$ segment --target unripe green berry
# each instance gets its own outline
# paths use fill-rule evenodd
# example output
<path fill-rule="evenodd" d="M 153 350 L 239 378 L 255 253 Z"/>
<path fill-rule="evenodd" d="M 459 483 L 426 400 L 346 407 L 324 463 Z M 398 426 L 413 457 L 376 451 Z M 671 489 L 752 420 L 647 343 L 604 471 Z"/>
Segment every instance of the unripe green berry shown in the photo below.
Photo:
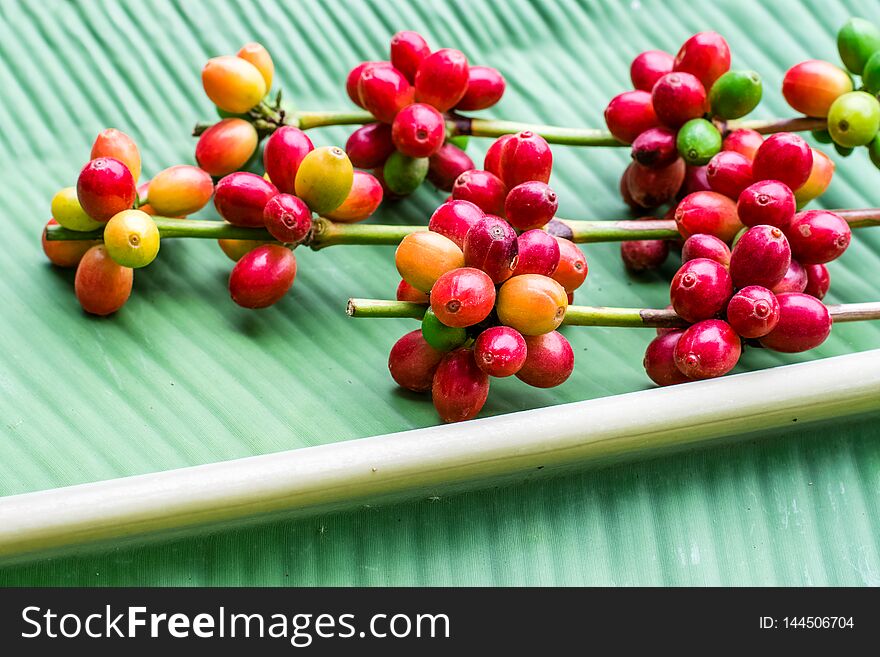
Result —
<path fill-rule="evenodd" d="M 863 88 L 872 94 L 877 95 L 880 91 L 880 51 L 877 51 L 870 57 L 865 66 L 862 75 Z"/>
<path fill-rule="evenodd" d="M 868 93 L 860 91 L 854 91 L 843 95 L 836 99 L 829 109 L 828 120 L 828 129 L 835 143 L 850 148 L 865 145 L 872 141 L 880 128 L 880 103 L 875 97 Z"/>
<path fill-rule="evenodd" d="M 880 30 L 871 22 L 861 18 L 853 17 L 838 31 L 837 42 L 838 50 L 842 60 L 848 70 L 857 75 L 861 75 L 866 64 L 872 55 L 880 49 Z"/>
<path fill-rule="evenodd" d="M 448 352 L 460 346 L 466 342 L 467 338 L 467 333 L 465 328 L 450 327 L 442 323 L 430 307 L 426 312 L 422 321 L 422 325 L 421 329 L 423 338 L 430 346 L 439 351 Z"/>
<path fill-rule="evenodd" d="M 388 188 L 394 193 L 402 196 L 411 194 L 422 184 L 428 172 L 429 164 L 429 158 L 411 158 L 396 150 L 386 161 L 383 170 L 384 180 Z"/>
<path fill-rule="evenodd" d="M 716 154 L 721 150 L 722 138 L 717 128 L 707 119 L 695 118 L 685 123 L 679 130 L 676 141 L 677 151 L 688 164 L 696 166 L 704 165 Z"/>
<path fill-rule="evenodd" d="M 762 84 L 760 76 L 754 71 L 736 70 L 738 71 L 728 71 L 715 81 L 709 93 L 709 98 L 712 115 L 725 120 L 740 118 L 753 110 L 760 102 L 762 95 Z"/>

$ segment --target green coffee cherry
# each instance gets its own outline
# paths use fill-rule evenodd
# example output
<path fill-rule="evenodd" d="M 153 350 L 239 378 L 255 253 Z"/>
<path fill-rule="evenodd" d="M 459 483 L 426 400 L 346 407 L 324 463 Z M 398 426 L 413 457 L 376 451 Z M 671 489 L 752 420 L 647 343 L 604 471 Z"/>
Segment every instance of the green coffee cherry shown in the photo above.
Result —
<path fill-rule="evenodd" d="M 395 194 L 403 196 L 413 193 L 424 181 L 428 171 L 429 163 L 429 158 L 411 158 L 396 150 L 386 161 L 383 170 L 383 176 L 388 189 Z"/>
<path fill-rule="evenodd" d="M 834 142 L 828 130 L 815 130 L 810 133 L 816 141 L 823 144 L 830 144 Z"/>
<path fill-rule="evenodd" d="M 722 138 L 717 128 L 707 119 L 695 118 L 685 123 L 680 129 L 677 136 L 676 144 L 678 152 L 688 164 L 697 166 L 706 164 L 716 154 L 721 150 Z"/>
<path fill-rule="evenodd" d="M 469 135 L 455 135 L 457 136 L 450 137 L 447 141 L 462 150 L 466 150 L 469 142 Z"/>
<path fill-rule="evenodd" d="M 867 146 L 868 152 L 872 163 L 880 170 L 880 133 Z"/>
<path fill-rule="evenodd" d="M 868 144 L 874 139 L 880 129 L 880 103 L 875 97 L 868 93 L 860 91 L 854 91 L 842 95 L 833 102 L 828 112 L 828 129 L 835 143 L 841 146 L 851 148 Z"/>
<path fill-rule="evenodd" d="M 709 95 L 712 116 L 727 120 L 739 118 L 751 112 L 760 102 L 762 95 L 762 84 L 760 76 L 756 71 L 727 71 L 712 85 Z"/>
<path fill-rule="evenodd" d="M 863 87 L 869 92 L 875 95 L 880 93 L 880 51 L 876 51 L 868 60 L 863 70 L 862 77 Z"/>
<path fill-rule="evenodd" d="M 837 44 L 839 53 L 842 60 L 848 70 L 857 75 L 861 75 L 867 62 L 874 53 L 880 50 L 880 30 L 871 22 L 861 18 L 852 18 L 838 31 Z"/>
<path fill-rule="evenodd" d="M 439 320 L 434 312 L 429 308 L 426 312 L 422 321 L 421 329 L 423 338 L 430 346 L 439 351 L 446 352 L 450 351 L 462 345 L 467 339 L 467 331 L 463 328 L 458 328 L 450 327 L 444 324 Z"/>
<path fill-rule="evenodd" d="M 308 205 L 311 210 L 320 214 L 334 211 L 346 200 L 353 183 L 353 167 L 346 153 L 338 147 L 321 147 L 313 150 L 307 154 L 300 164 L 295 177 L 295 193 Z"/>

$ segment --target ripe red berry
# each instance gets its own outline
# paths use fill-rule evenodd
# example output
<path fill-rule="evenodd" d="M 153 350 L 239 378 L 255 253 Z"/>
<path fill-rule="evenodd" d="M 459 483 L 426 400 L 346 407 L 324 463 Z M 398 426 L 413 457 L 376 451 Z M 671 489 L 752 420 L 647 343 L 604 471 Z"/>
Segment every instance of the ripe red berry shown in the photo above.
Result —
<path fill-rule="evenodd" d="M 779 320 L 780 315 L 779 304 L 774 293 L 764 287 L 753 285 L 744 288 L 735 293 L 728 304 L 726 317 L 729 324 L 742 338 L 759 338 L 764 336 L 774 329 Z"/>
<path fill-rule="evenodd" d="M 827 117 L 832 104 L 838 97 L 853 90 L 852 78 L 843 68 L 829 62 L 815 59 L 802 62 L 791 67 L 785 74 L 782 85 L 782 93 L 789 105 L 797 111 L 810 116 L 823 118 Z"/>
<path fill-rule="evenodd" d="M 500 169 L 501 155 L 505 144 L 515 136 L 512 134 L 506 134 L 498 138 L 489 145 L 484 160 L 484 170 L 492 172 L 496 174 Z"/>
<path fill-rule="evenodd" d="M 471 267 L 464 267 L 447 272 L 436 281 L 430 292 L 431 308 L 442 323 L 452 327 L 461 328 L 474 325 L 484 320 L 493 309 L 496 295 L 493 281 L 484 271 Z"/>
<path fill-rule="evenodd" d="M 774 294 L 779 294 L 787 292 L 803 292 L 806 287 L 808 279 L 806 269 L 796 260 L 792 258 L 789 267 L 781 281 L 772 287 L 771 290 Z"/>
<path fill-rule="evenodd" d="M 777 180 L 765 180 L 755 183 L 746 188 L 740 195 L 737 202 L 737 212 L 742 223 L 747 226 L 764 225 L 770 225 L 786 230 L 794 215 L 796 208 L 796 201 L 791 189 L 785 184 Z"/>
<path fill-rule="evenodd" d="M 263 211 L 264 223 L 270 234 L 277 240 L 284 243 L 299 244 L 308 234 L 311 229 L 311 212 L 306 204 L 294 195 L 281 193 L 271 198 L 266 204 Z"/>
<path fill-rule="evenodd" d="M 538 274 L 550 277 L 559 265 L 560 257 L 560 248 L 558 240 L 544 230 L 535 229 L 522 232 L 517 238 L 517 247 L 518 255 L 513 275 Z"/>
<path fill-rule="evenodd" d="M 388 367 L 393 379 L 399 386 L 414 392 L 425 392 L 431 389 L 435 372 L 445 354 L 431 347 L 424 339 L 420 328 L 403 335 L 394 345 L 389 353 Z"/>
<path fill-rule="evenodd" d="M 659 121 L 666 126 L 674 129 L 678 128 L 691 119 L 702 117 L 708 110 L 708 104 L 706 90 L 696 77 L 686 72 L 674 72 L 665 75 L 658 80 L 653 89 L 651 95 L 653 108 Z"/>
<path fill-rule="evenodd" d="M 470 66 L 469 71 L 468 86 L 465 94 L 456 106 L 456 110 L 473 111 L 485 109 L 494 105 L 502 98 L 506 85 L 504 77 L 497 69 L 484 66 Z"/>
<path fill-rule="evenodd" d="M 751 161 L 745 156 L 734 151 L 721 151 L 712 158 L 707 165 L 706 170 L 707 181 L 712 190 L 721 193 L 736 201 L 744 189 L 753 183 Z"/>
<path fill-rule="evenodd" d="M 432 395 L 434 406 L 442 420 L 448 423 L 469 420 L 476 416 L 482 408 L 488 396 L 489 386 L 488 375 L 478 367 L 472 349 L 458 349 L 445 355 L 435 373 L 432 386 Z"/>
<path fill-rule="evenodd" d="M 699 258 L 704 258 L 712 260 L 720 264 L 725 267 L 729 267 L 730 263 L 731 253 L 730 249 L 725 242 L 712 235 L 702 234 L 695 234 L 687 238 L 682 247 L 682 263 Z"/>
<path fill-rule="evenodd" d="M 649 128 L 639 135 L 632 143 L 631 156 L 633 160 L 644 167 L 653 168 L 662 168 L 669 165 L 679 157 L 676 142 L 676 132 L 666 127 Z"/>
<path fill-rule="evenodd" d="M 784 353 L 795 353 L 809 350 L 822 344 L 831 332 L 832 321 L 826 306 L 815 297 L 801 293 L 784 293 L 776 296 L 780 307 L 780 318 L 774 330 L 760 340 L 762 346 Z"/>
<path fill-rule="evenodd" d="M 551 174 L 552 164 L 552 153 L 548 144 L 544 138 L 530 131 L 524 131 L 513 135 L 505 136 L 498 150 L 492 153 L 492 161 L 493 169 L 486 168 L 499 177 L 509 189 L 522 183 L 531 181 L 548 182 Z M 488 167 L 490 158 L 487 153 L 486 163 Z"/>
<path fill-rule="evenodd" d="M 651 92 L 637 90 L 622 93 L 612 99 L 605 109 L 604 116 L 608 129 L 615 138 L 626 144 L 630 144 L 644 131 L 654 127 L 658 127 L 660 123 L 653 107 Z"/>
<path fill-rule="evenodd" d="M 649 378 L 658 385 L 665 386 L 683 383 L 691 380 L 679 370 L 675 363 L 674 354 L 675 348 L 683 334 L 681 330 L 669 330 L 653 339 L 647 347 L 643 361 L 643 365 Z"/>
<path fill-rule="evenodd" d="M 400 31 L 393 36 L 390 43 L 390 63 L 405 76 L 410 83 L 414 83 L 416 73 L 422 61 L 430 54 L 431 50 L 424 37 L 413 31 Z"/>
<path fill-rule="evenodd" d="M 507 195 L 504 206 L 506 218 L 513 227 L 519 230 L 528 230 L 542 227 L 554 217 L 558 207 L 558 199 L 556 194 L 546 183 L 535 181 L 529 181 L 517 185 L 511 189 Z"/>
<path fill-rule="evenodd" d="M 302 131 L 292 126 L 282 126 L 274 131 L 266 142 L 263 154 L 264 168 L 270 179 L 279 191 L 289 194 L 293 194 L 295 190 L 295 178 L 301 162 L 314 148 L 313 144 L 307 135 Z"/>
<path fill-rule="evenodd" d="M 116 214 L 133 206 L 136 194 L 136 183 L 129 168 L 122 161 L 109 157 L 100 157 L 89 161 L 82 169 L 77 180 L 77 197 L 84 212 L 95 221 L 107 222 Z"/>
<path fill-rule="evenodd" d="M 416 303 L 425 304 L 429 304 L 429 296 L 428 294 L 417 289 L 404 280 L 401 280 L 396 291 L 396 299 L 399 301 L 406 301 Z"/>
<path fill-rule="evenodd" d="M 709 234 L 729 243 L 743 227 L 738 217 L 735 202 L 723 195 L 716 192 L 703 191 L 689 194 L 677 206 L 674 215 L 679 231 L 684 238 L 697 234 Z"/>
<path fill-rule="evenodd" d="M 821 300 L 825 297 L 830 287 L 830 276 L 827 267 L 823 264 L 814 264 L 804 266 L 806 274 L 807 281 L 802 291 Z"/>
<path fill-rule="evenodd" d="M 445 112 L 455 107 L 464 96 L 467 91 L 469 78 L 467 58 L 463 53 L 457 50 L 447 48 L 436 51 L 422 60 L 415 77 L 415 88 L 416 100 L 431 105 L 441 112 Z"/>
<path fill-rule="evenodd" d="M 427 178 L 434 186 L 443 191 L 450 192 L 456 180 L 462 173 L 474 169 L 474 162 L 463 150 L 448 141 L 435 153 L 429 159 L 429 167 Z"/>
<path fill-rule="evenodd" d="M 711 87 L 718 78 L 730 69 L 731 60 L 729 46 L 723 37 L 715 32 L 708 31 L 695 34 L 684 43 L 674 59 L 674 70 L 687 72 L 696 76 L 707 90 Z"/>
<path fill-rule="evenodd" d="M 126 303 L 131 293 L 133 281 L 133 269 L 121 266 L 111 258 L 104 245 L 100 244 L 92 247 L 83 255 L 78 264 L 75 276 L 75 295 L 82 308 L 90 314 L 104 316 L 114 313 Z"/>
<path fill-rule="evenodd" d="M 214 202 L 217 212 L 228 222 L 239 226 L 260 227 L 264 226 L 263 212 L 268 201 L 278 193 L 277 188 L 261 176 L 247 172 L 236 172 L 226 176 L 219 181 L 215 187 Z"/>
<path fill-rule="evenodd" d="M 297 269 L 295 256 L 289 248 L 275 244 L 265 244 L 250 251 L 238 260 L 231 273 L 229 280 L 229 291 L 234 302 L 243 307 L 254 309 L 268 307 L 279 301 L 286 294 L 293 284 Z"/>
<path fill-rule="evenodd" d="M 353 68 L 348 74 L 346 82 L 346 90 L 349 97 L 358 107 L 363 107 L 360 96 L 359 85 L 361 77 L 364 71 L 373 66 L 384 66 L 389 67 L 392 65 L 388 62 L 364 61 Z"/>
<path fill-rule="evenodd" d="M 738 129 L 729 133 L 724 139 L 722 145 L 722 150 L 727 151 L 735 151 L 747 157 L 750 161 L 754 160 L 755 155 L 758 149 L 762 144 L 764 140 L 763 136 L 756 131 L 749 129 Z"/>
<path fill-rule="evenodd" d="M 621 256 L 625 266 L 629 271 L 638 273 L 659 268 L 667 259 L 669 252 L 669 244 L 664 240 L 637 240 L 621 242 L 620 248 Z"/>
<path fill-rule="evenodd" d="M 395 150 L 391 134 L 391 128 L 388 124 L 376 122 L 366 124 L 353 132 L 347 140 L 345 150 L 353 166 L 357 168 L 368 169 L 380 167 Z"/>
<path fill-rule="evenodd" d="M 494 283 L 501 283 L 511 276 L 516 263 L 517 251 L 517 236 L 515 230 L 504 220 L 496 216 L 488 215 L 479 220 L 475 225 L 470 228 L 465 238 L 463 247 L 465 266 L 479 269 L 487 273 Z"/>
<path fill-rule="evenodd" d="M 813 210 L 795 214 L 786 231 L 791 247 L 793 257 L 803 264 L 823 264 L 831 261 L 842 255 L 849 245 L 851 238 L 851 230 L 847 222 L 835 213 L 824 210 Z"/>
<path fill-rule="evenodd" d="M 397 150 L 410 157 L 419 158 L 432 156 L 443 144 L 445 137 L 445 121 L 442 115 L 436 109 L 429 105 L 421 103 L 414 103 L 401 110 L 394 119 L 392 126 L 392 139 Z"/>
<path fill-rule="evenodd" d="M 726 268 L 714 261 L 702 258 L 685 262 L 675 275 L 670 286 L 670 300 L 677 314 L 689 322 L 696 322 L 714 317 L 725 308 L 733 292 L 731 277 Z"/>
<path fill-rule="evenodd" d="M 757 285 L 770 289 L 781 281 L 789 268 L 791 257 L 791 250 L 787 239 L 780 228 L 766 225 L 758 225 L 747 230 L 738 240 L 732 251 L 729 270 L 734 286 L 740 288 L 750 285 Z"/>
<path fill-rule="evenodd" d="M 526 336 L 527 352 L 526 361 L 516 375 L 522 381 L 532 386 L 540 388 L 549 388 L 558 386 L 568 379 L 574 369 L 574 353 L 569 342 L 557 331 L 552 331 L 538 336 Z"/>
<path fill-rule="evenodd" d="M 699 166 L 691 165 L 686 165 L 684 180 L 678 193 L 677 198 L 682 199 L 686 196 L 695 192 L 712 191 L 708 181 L 706 165 Z"/>
<path fill-rule="evenodd" d="M 812 150 L 802 137 L 791 133 L 777 133 L 767 138 L 759 148 L 755 155 L 753 163 L 753 175 L 755 180 L 779 180 L 793 190 L 800 188 L 808 179 L 812 170 L 813 160 Z"/>
<path fill-rule="evenodd" d="M 401 72 L 390 66 L 373 65 L 364 69 L 360 77 L 358 87 L 361 106 L 369 112 L 379 121 L 385 123 L 391 123 L 399 111 L 413 102 L 414 98 L 414 89 Z"/>
<path fill-rule="evenodd" d="M 588 265 L 584 254 L 578 246 L 568 239 L 556 237 L 560 250 L 560 256 L 559 263 L 551 276 L 555 280 L 562 285 L 566 292 L 571 294 L 583 284 L 588 274 Z"/>
<path fill-rule="evenodd" d="M 684 160 L 678 158 L 670 164 L 661 168 L 649 168 L 633 162 L 629 165 L 626 176 L 627 192 L 632 201 L 642 208 L 648 209 L 660 206 L 673 200 L 684 182 L 686 170 Z"/>
<path fill-rule="evenodd" d="M 453 241 L 459 248 L 463 248 L 466 235 L 470 229 L 484 217 L 484 212 L 473 203 L 463 200 L 451 200 L 442 204 L 434 211 L 429 222 L 429 230 L 441 234 Z"/>
<path fill-rule="evenodd" d="M 212 176 L 222 176 L 243 168 L 253 156 L 258 146 L 259 136 L 253 124 L 241 118 L 226 118 L 208 128 L 200 136 L 195 149 L 195 157 L 199 167 Z"/>
<path fill-rule="evenodd" d="M 739 337 L 728 323 L 715 319 L 708 319 L 697 323 L 685 330 L 674 349 L 675 364 L 682 373 L 692 379 L 703 379 L 721 376 L 730 371 L 737 363 L 741 354 L 741 342 Z"/>
<path fill-rule="evenodd" d="M 527 356 L 527 344 L 523 336 L 516 330 L 506 326 L 496 326 L 485 330 L 477 338 L 474 344 L 474 354 L 478 367 L 490 376 L 499 377 L 507 377 L 515 374 L 522 368 Z"/>
<path fill-rule="evenodd" d="M 632 196 L 629 191 L 628 179 L 630 172 L 633 167 L 634 163 L 629 163 L 622 173 L 619 180 L 619 192 L 623 201 L 631 210 L 636 211 L 643 209 L 635 200 Z"/>
<path fill-rule="evenodd" d="M 674 57 L 667 52 L 656 50 L 649 50 L 641 53 L 634 58 L 631 64 L 630 71 L 631 80 L 635 89 L 650 92 L 659 78 L 673 70 Z"/>
<path fill-rule="evenodd" d="M 495 175 L 487 171 L 479 170 L 471 170 L 463 173 L 456 179 L 452 189 L 452 197 L 457 200 L 466 200 L 475 204 L 486 214 L 503 215 L 505 200 L 508 192 L 505 184 Z"/>

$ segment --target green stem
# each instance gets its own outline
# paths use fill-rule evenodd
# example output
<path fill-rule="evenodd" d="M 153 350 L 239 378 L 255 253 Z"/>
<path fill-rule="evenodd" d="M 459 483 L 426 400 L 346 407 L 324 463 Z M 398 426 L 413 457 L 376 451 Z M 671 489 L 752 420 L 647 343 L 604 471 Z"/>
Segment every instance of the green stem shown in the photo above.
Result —
<path fill-rule="evenodd" d="M 428 306 L 427 305 L 412 302 L 385 300 L 350 298 L 345 312 L 351 317 L 362 318 L 403 318 L 422 319 Z"/>
<path fill-rule="evenodd" d="M 751 129 L 763 134 L 771 134 L 781 132 L 794 132 L 823 130 L 827 129 L 827 120 L 823 118 L 803 117 L 786 119 L 754 120 L 732 120 L 723 125 L 722 132 L 727 133 L 739 129 Z"/>
<path fill-rule="evenodd" d="M 357 111 L 328 112 L 318 111 L 306 111 L 296 112 L 296 121 L 291 123 L 303 130 L 308 130 L 313 128 L 338 125 L 356 125 L 370 123 L 375 121 L 374 117 L 366 111 L 359 110 Z"/>
<path fill-rule="evenodd" d="M 348 245 L 397 245 L 408 235 L 412 233 L 427 230 L 427 226 L 363 224 L 351 224 L 337 223 L 324 218 L 319 218 L 313 221 L 313 229 L 308 244 L 314 251 L 330 246 L 343 244 Z"/>
<path fill-rule="evenodd" d="M 455 134 L 494 138 L 509 134 L 513 134 L 525 131 L 530 131 L 543 137 L 548 143 L 564 145 L 600 147 L 629 147 L 618 140 L 606 130 L 586 128 L 572 128 L 498 120 L 482 119 L 472 119 L 465 117 L 455 117 L 453 121 Z"/>
<path fill-rule="evenodd" d="M 174 238 L 230 239 L 269 241 L 275 240 L 265 228 L 235 226 L 224 221 L 194 220 L 163 217 L 154 217 L 161 239 Z M 83 232 L 70 230 L 58 225 L 53 225 L 46 228 L 47 241 L 85 240 L 91 240 L 102 239 L 103 229 Z"/>

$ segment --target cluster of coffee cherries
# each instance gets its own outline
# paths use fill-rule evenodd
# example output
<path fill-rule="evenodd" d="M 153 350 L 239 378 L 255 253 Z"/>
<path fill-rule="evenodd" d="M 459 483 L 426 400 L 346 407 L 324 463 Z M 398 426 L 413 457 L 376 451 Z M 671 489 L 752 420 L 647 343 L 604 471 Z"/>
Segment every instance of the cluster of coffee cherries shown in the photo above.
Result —
<path fill-rule="evenodd" d="M 402 279 L 397 292 L 398 300 L 427 304 L 421 328 L 405 335 L 392 348 L 389 359 L 390 374 L 401 387 L 418 392 L 431 391 L 435 408 L 446 423 L 475 417 L 487 399 L 490 377 L 514 376 L 531 385 L 548 389 L 564 382 L 574 369 L 574 351 L 558 330 L 575 289 L 582 285 L 589 270 L 583 253 L 571 241 L 551 235 L 545 228 L 556 212 L 557 198 L 544 181 L 549 178 L 550 162 L 537 159 L 529 148 L 512 149 L 501 158 L 502 168 L 495 168 L 511 186 L 499 207 L 454 197 L 438 207 L 431 217 L 428 231 L 412 233 L 401 242 L 394 258 Z M 527 145 L 532 135 L 503 136 L 491 146 L 489 157 L 521 141 Z M 543 180 L 528 179 L 535 170 Z"/>
<path fill-rule="evenodd" d="M 813 133 L 818 142 L 833 143 L 839 155 L 847 156 L 857 147 L 866 146 L 872 162 L 880 168 L 880 103 L 877 98 L 880 88 L 880 29 L 874 24 L 862 18 L 852 18 L 839 30 L 837 39 L 838 49 L 846 70 L 830 62 L 819 60 L 807 60 L 792 67 L 785 74 L 782 90 L 784 96 L 791 107 L 807 116 L 827 119 L 827 130 L 820 130 Z M 861 76 L 861 88 L 856 88 L 852 75 Z"/>
<path fill-rule="evenodd" d="M 762 142 L 748 168 L 751 173 L 734 186 L 732 173 L 728 176 L 729 192 L 737 201 L 716 191 L 702 191 L 687 195 L 674 212 L 679 230 L 686 239 L 682 247 L 682 265 L 672 280 L 670 291 L 671 306 L 690 326 L 684 330 L 662 330 L 648 348 L 643 362 L 650 379 L 661 385 L 720 376 L 730 371 L 740 358 L 743 344 L 750 344 L 788 353 L 805 351 L 822 344 L 831 331 L 831 316 L 822 301 L 831 284 L 826 264 L 840 256 L 850 244 L 851 232 L 848 223 L 837 214 L 824 210 L 797 211 L 794 189 L 804 185 L 813 170 L 813 152 L 803 139 L 789 133 L 779 133 Z M 733 249 L 727 245 L 733 237 Z"/>
<path fill-rule="evenodd" d="M 605 111 L 605 120 L 609 130 L 615 138 L 631 146 L 632 161 L 621 178 L 621 192 L 629 204 L 640 208 L 654 208 L 673 200 L 682 188 L 688 190 L 700 176 L 700 168 L 722 149 L 722 134 L 712 119 L 725 120 L 742 117 L 754 109 L 760 101 L 762 93 L 761 78 L 753 71 L 730 70 L 730 50 L 724 38 L 715 32 L 702 32 L 692 36 L 684 43 L 676 56 L 657 50 L 642 52 L 632 62 L 630 71 L 634 90 L 622 93 L 611 100 Z"/>
<path fill-rule="evenodd" d="M 403 31 L 394 35 L 390 44 L 390 61 L 371 61 L 359 63 L 349 74 L 346 83 L 347 93 L 353 102 L 373 115 L 377 121 L 357 129 L 348 140 L 346 150 L 356 168 L 375 171 L 389 197 L 405 196 L 415 191 L 426 178 L 441 190 L 448 191 L 461 173 L 474 167 L 464 150 L 466 138 L 447 138 L 447 117 L 458 110 L 481 110 L 496 104 L 505 92 L 505 79 L 495 68 L 470 65 L 462 51 L 446 48 L 432 51 L 425 39 L 417 32 Z"/>
<path fill-rule="evenodd" d="M 98 134 L 91 151 L 91 158 L 80 171 L 76 186 L 66 187 L 56 193 L 51 202 L 52 217 L 47 225 L 59 224 L 68 230 L 84 232 L 102 230 L 102 240 L 47 241 L 44 228 L 42 243 L 44 252 L 52 263 L 61 267 L 76 267 L 75 294 L 84 310 L 94 315 L 108 315 L 122 307 L 131 295 L 134 269 L 147 266 L 156 258 L 160 245 L 160 234 L 152 215 L 180 217 L 199 211 L 210 201 L 214 187 L 211 177 L 197 166 L 177 165 L 161 171 L 149 181 L 137 186 L 141 171 L 141 160 L 138 147 L 128 135 L 116 129 L 107 129 Z"/>

